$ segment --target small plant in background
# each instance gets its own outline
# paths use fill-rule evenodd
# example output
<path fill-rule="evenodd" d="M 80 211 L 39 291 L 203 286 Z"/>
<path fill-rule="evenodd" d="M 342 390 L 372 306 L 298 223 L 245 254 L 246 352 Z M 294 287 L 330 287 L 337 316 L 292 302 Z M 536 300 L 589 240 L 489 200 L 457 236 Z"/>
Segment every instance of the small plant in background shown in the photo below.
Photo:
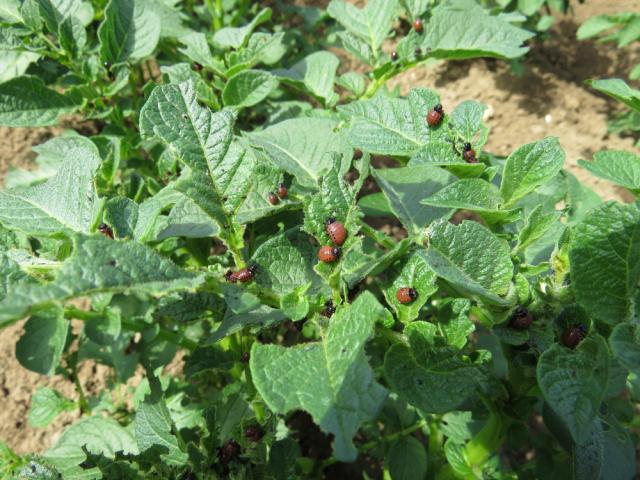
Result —
<path fill-rule="evenodd" d="M 77 401 L 47 387 L 33 394 L 28 422 L 45 427 L 64 411 L 79 411 L 83 416 L 65 429 L 49 450 L 23 458 L 2 447 L 1 472 L 21 478 L 309 478 L 505 478 L 601 477 L 630 478 L 634 475 L 640 349 L 636 305 L 640 275 L 640 213 L 636 206 L 605 202 L 562 167 L 566 157 L 557 139 L 549 137 L 518 147 L 505 159 L 484 150 L 490 130 L 483 120 L 485 105 L 471 100 L 446 106 L 436 91 L 416 85 L 405 97 L 386 89 L 388 79 L 422 63 L 486 56 L 509 60 L 523 56 L 532 33 L 470 0 L 440 2 L 371 0 L 364 8 L 333 0 L 325 11 L 295 8 L 308 31 L 281 25 L 282 13 L 250 2 L 93 1 L 12 0 L 1 6 L 1 46 L 16 66 L 0 86 L 0 125 L 51 126 L 70 113 L 95 127 L 96 135 L 67 133 L 35 147 L 37 171 L 12 170 L 0 195 L 0 327 L 28 318 L 15 353 L 23 367 L 45 375 L 62 375 L 77 387 Z M 639 194 L 637 159 L 605 151 L 584 167 Z M 111 367 L 110 388 L 93 397 L 83 390 L 77 367 L 87 359 Z M 340 74 L 340 58 L 325 48 L 338 45 L 362 65 Z M 403 225 L 395 238 L 372 227 L 374 216 Z M 169 375 L 165 369 L 181 350 L 185 356 L 180 375 Z M 390 52 L 386 48 L 398 25 L 409 26 Z M 126 393 L 120 387 L 142 370 L 143 378 Z M 393 158 L 395 168 L 381 168 L 380 157 Z M 635 93 L 625 90 L 626 102 L 635 105 Z"/>
<path fill-rule="evenodd" d="M 598 15 L 591 18 L 581 25 L 577 33 L 577 39 L 582 40 L 594 38 L 601 42 L 615 42 L 619 48 L 624 48 L 637 42 L 640 38 L 640 14 L 629 12 L 612 15 Z M 635 137 L 640 129 L 640 114 L 636 105 L 630 104 L 624 99 L 634 96 L 633 89 L 621 85 L 613 86 L 615 93 L 609 89 L 606 83 L 600 88 L 597 82 L 593 87 L 617 98 L 632 107 L 632 110 L 616 114 L 609 124 L 609 129 L 612 133 L 625 134 L 632 133 Z M 637 81 L 640 77 L 640 64 L 632 68 L 629 74 L 629 79 Z M 626 94 L 621 90 L 628 90 Z M 616 95 L 621 95 L 621 98 Z"/>

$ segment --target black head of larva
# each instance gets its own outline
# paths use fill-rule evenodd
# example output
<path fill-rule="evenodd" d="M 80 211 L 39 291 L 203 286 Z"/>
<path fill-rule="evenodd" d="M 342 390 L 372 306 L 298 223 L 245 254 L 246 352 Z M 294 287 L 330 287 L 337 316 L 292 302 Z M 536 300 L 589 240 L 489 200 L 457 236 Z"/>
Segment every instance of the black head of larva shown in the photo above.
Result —
<path fill-rule="evenodd" d="M 254 263 L 248 267 L 249 272 L 254 276 L 258 269 L 259 268 L 257 264 Z"/>
<path fill-rule="evenodd" d="M 408 293 L 410 297 L 414 300 L 416 299 L 418 295 L 417 290 L 413 288 L 409 288 L 409 289 Z"/>
<path fill-rule="evenodd" d="M 334 217 L 330 217 L 324 222 L 326 227 L 328 225 L 329 225 L 336 222 L 338 220 Z"/>
<path fill-rule="evenodd" d="M 468 142 L 463 145 L 463 147 L 464 151 L 468 151 L 472 150 L 472 145 Z"/>
<path fill-rule="evenodd" d="M 441 114 L 443 113 L 443 108 L 442 104 L 436 104 L 433 108 L 435 111 Z"/>

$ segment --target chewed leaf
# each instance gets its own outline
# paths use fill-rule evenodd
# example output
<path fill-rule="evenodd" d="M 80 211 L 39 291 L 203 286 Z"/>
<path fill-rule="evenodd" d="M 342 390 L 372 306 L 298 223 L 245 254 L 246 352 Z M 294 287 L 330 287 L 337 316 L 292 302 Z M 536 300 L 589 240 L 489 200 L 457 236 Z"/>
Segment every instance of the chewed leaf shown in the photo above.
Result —
<path fill-rule="evenodd" d="M 409 338 L 409 346 L 400 343 L 391 347 L 386 354 L 384 364 L 385 376 L 394 390 L 411 404 L 427 413 L 441 413 L 453 410 L 468 398 L 475 393 L 483 376 L 482 366 L 455 355 L 455 350 L 443 343 L 435 334 L 436 326 L 425 322 L 414 322 L 405 328 L 405 333 Z"/>
<path fill-rule="evenodd" d="M 640 278 L 640 211 L 633 206 L 627 206 L 609 202 L 593 210 L 574 228 L 569 249 L 572 285 L 577 301 L 595 318 L 611 325 L 630 320 L 634 315 L 638 282 Z"/>
<path fill-rule="evenodd" d="M 404 323 L 409 323 L 417 318 L 421 308 L 425 305 L 431 295 L 437 291 L 436 281 L 437 277 L 429 265 L 421 252 L 414 252 L 413 254 L 393 264 L 390 268 L 385 271 L 387 281 L 384 286 L 383 292 L 388 303 L 396 313 L 400 321 Z M 417 294 L 417 298 L 411 302 L 404 304 L 399 302 L 396 295 L 400 288 L 412 288 L 416 290 Z"/>
<path fill-rule="evenodd" d="M 602 337 L 596 336 L 582 341 L 575 351 L 556 344 L 541 355 L 537 368 L 537 378 L 544 397 L 554 411 L 562 418 L 572 437 L 577 443 L 581 443 L 590 429 L 599 411 L 601 402 L 606 389 L 610 361 L 606 343 Z"/>
<path fill-rule="evenodd" d="M 303 344 L 288 348 L 280 346 L 254 344 L 250 358 L 251 371 L 256 387 L 269 407 L 280 414 L 299 408 L 308 411 L 323 430 L 334 435 L 334 455 L 341 461 L 354 461 L 358 453 L 352 439 L 362 422 L 375 418 L 387 394 L 386 390 L 375 381 L 371 368 L 368 364 L 364 352 L 364 346 L 373 330 L 375 320 L 386 311 L 370 292 L 364 292 L 349 306 L 338 310 L 321 342 Z"/>
<path fill-rule="evenodd" d="M 504 168 L 500 191 L 507 207 L 514 205 L 517 201 L 533 190 L 549 181 L 561 170 L 565 158 L 565 154 L 561 147 L 557 138 L 553 137 L 548 137 L 543 140 L 525 145 L 519 148 L 508 157 Z"/>
<path fill-rule="evenodd" d="M 587 162 L 579 159 L 579 165 L 586 169 L 595 176 L 605 179 L 629 189 L 636 194 L 640 194 L 640 157 L 630 152 L 611 150 L 595 152 L 593 162 Z"/>
<path fill-rule="evenodd" d="M 56 174 L 43 183 L 26 188 L 18 188 L 0 191 L 0 223 L 10 228 L 37 235 L 54 236 L 74 232 L 89 233 L 100 205 L 94 182 L 94 175 L 101 161 L 97 147 L 87 138 L 75 137 L 66 142 L 65 157 Z"/>
<path fill-rule="evenodd" d="M 352 152 L 344 135 L 335 131 L 337 124 L 334 120 L 322 118 L 295 118 L 278 123 L 261 131 L 245 134 L 252 145 L 262 148 L 276 166 L 293 174 L 301 185 L 312 188 L 316 187 L 322 175 L 331 169 L 334 164 L 336 155 L 340 158 L 350 158 Z M 345 174 L 349 164 L 345 162 L 341 167 L 341 171 Z"/>
<path fill-rule="evenodd" d="M 60 116 L 71 113 L 81 108 L 83 104 L 82 97 L 75 95 L 64 95 L 52 89 L 47 88 L 40 78 L 29 76 L 21 76 L 0 84 L 0 125 L 15 127 L 42 127 L 55 124 Z"/>
<path fill-rule="evenodd" d="M 31 284 L 14 287 L 0 304 L 0 325 L 19 318 L 27 314 L 31 308 L 56 300 L 61 301 L 97 292 L 124 292 L 135 291 L 153 295 L 182 290 L 191 290 L 198 286 L 203 280 L 202 276 L 180 269 L 174 263 L 141 244 L 131 241 L 116 241 L 100 236 L 78 237 L 75 242 L 75 250 L 71 257 L 64 262 L 55 279 L 48 284 Z"/>
<path fill-rule="evenodd" d="M 421 200 L 438 191 L 454 180 L 452 175 L 441 169 L 427 165 L 417 165 L 408 167 L 389 169 L 372 169 L 372 174 L 381 188 L 388 201 L 389 206 L 411 235 L 420 235 L 423 228 L 435 220 L 450 215 L 452 211 L 451 207 L 438 208 L 426 207 L 420 204 Z"/>
<path fill-rule="evenodd" d="M 510 301 L 502 297 L 508 293 L 513 271 L 513 265 L 511 261 L 508 245 L 494 235 L 487 229 L 476 222 L 464 221 L 457 226 L 441 221 L 430 227 L 430 242 L 426 254 L 427 261 L 436 274 L 461 291 L 466 292 L 487 302 L 499 305 L 508 305 Z"/>
<path fill-rule="evenodd" d="M 313 267 L 317 262 L 316 254 L 317 248 L 311 238 L 296 227 L 270 239 L 261 245 L 255 252 L 251 261 L 258 265 L 258 269 L 255 275 L 255 283 L 260 287 L 280 295 L 284 295 L 295 291 L 297 287 L 307 284 L 311 284 L 310 294 L 327 290 L 318 275 L 314 272 Z"/>

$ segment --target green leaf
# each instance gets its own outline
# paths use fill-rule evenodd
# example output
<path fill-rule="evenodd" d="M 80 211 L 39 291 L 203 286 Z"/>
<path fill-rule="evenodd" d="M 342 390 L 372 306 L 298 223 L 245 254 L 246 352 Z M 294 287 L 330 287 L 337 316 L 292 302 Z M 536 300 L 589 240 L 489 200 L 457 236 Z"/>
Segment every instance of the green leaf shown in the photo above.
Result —
<path fill-rule="evenodd" d="M 358 201 L 358 205 L 359 207 L 365 215 L 376 217 L 385 216 L 392 216 L 394 214 L 390 207 L 387 199 L 382 192 L 377 192 L 361 197 Z"/>
<path fill-rule="evenodd" d="M 534 208 L 526 219 L 523 227 L 518 234 L 518 240 L 514 251 L 519 252 L 523 251 L 529 246 L 544 236 L 546 232 L 559 222 L 562 212 L 554 211 L 547 214 L 541 204 Z"/>
<path fill-rule="evenodd" d="M 597 177 L 605 179 L 629 189 L 637 195 L 640 195 L 640 157 L 630 152 L 614 150 L 599 151 L 595 153 L 593 161 L 587 162 L 579 159 L 578 164 Z"/>
<path fill-rule="evenodd" d="M 429 197 L 419 203 L 449 209 L 463 209 L 477 212 L 489 223 L 496 223 L 513 221 L 518 216 L 518 212 L 511 210 L 501 210 L 502 199 L 496 186 L 482 179 L 476 178 L 462 179 L 446 186 Z"/>
<path fill-rule="evenodd" d="M 21 4 L 20 0 L 4 0 L 0 5 L 0 19 L 5 20 L 11 23 L 22 23 L 23 21 L 20 11 Z"/>
<path fill-rule="evenodd" d="M 524 145 L 519 148 L 508 157 L 504 167 L 500 191 L 507 207 L 514 205 L 517 201 L 533 190 L 549 181 L 561 170 L 565 157 L 564 153 L 556 137 L 548 137 L 540 141 Z"/>
<path fill-rule="evenodd" d="M 422 165 L 441 166 L 454 175 L 460 178 L 473 178 L 478 177 L 486 170 L 486 165 L 482 163 L 471 164 L 466 162 L 461 155 L 454 150 L 450 142 L 444 139 L 430 142 L 424 146 L 411 157 L 408 166 Z"/>
<path fill-rule="evenodd" d="M 173 432 L 175 428 L 164 400 L 158 392 L 146 397 L 144 401 L 137 406 L 134 423 L 136 440 L 141 453 L 151 449 L 158 449 L 159 455 L 167 465 L 176 466 L 185 465 L 188 460 L 188 455 L 181 446 L 179 441 Z"/>
<path fill-rule="evenodd" d="M 376 58 L 373 53 L 369 44 L 347 31 L 338 31 L 337 35 L 341 42 L 342 46 L 345 50 L 353 55 L 361 62 L 373 66 L 376 62 Z"/>
<path fill-rule="evenodd" d="M 608 202 L 593 210 L 573 229 L 569 251 L 572 285 L 577 301 L 593 318 L 611 325 L 630 320 L 634 315 L 634 307 L 640 273 L 640 211 L 633 206 Z"/>
<path fill-rule="evenodd" d="M 483 376 L 481 365 L 472 363 L 469 359 L 456 355 L 456 349 L 448 346 L 439 338 L 435 336 L 436 326 L 426 322 L 418 321 L 407 326 L 404 332 L 409 341 L 409 345 L 399 343 L 392 346 L 385 355 L 384 366 L 385 375 L 392 389 L 412 405 L 427 413 L 443 413 L 453 410 L 474 394 Z"/>
<path fill-rule="evenodd" d="M 464 221 L 458 226 L 440 220 L 429 227 L 429 247 L 426 252 L 427 261 L 436 274 L 461 291 L 477 297 L 487 302 L 505 306 L 510 303 L 502 296 L 507 294 L 513 274 L 513 267 L 508 246 L 505 242 L 499 239 L 483 226 L 473 221 Z"/>
<path fill-rule="evenodd" d="M 41 58 L 38 54 L 30 52 L 25 52 L 9 50 L 0 50 L 0 83 L 9 81 L 16 77 L 23 75 L 26 71 L 30 64 Z"/>
<path fill-rule="evenodd" d="M 244 45 L 255 28 L 261 24 L 271 19 L 272 13 L 271 8 L 264 8 L 256 15 L 250 23 L 242 27 L 228 27 L 222 28 L 215 32 L 213 37 L 213 41 L 219 48 L 238 48 Z"/>
<path fill-rule="evenodd" d="M 640 329 L 634 323 L 625 322 L 617 325 L 613 330 L 609 338 L 609 342 L 613 356 L 627 369 L 637 375 L 640 373 Z"/>
<path fill-rule="evenodd" d="M 422 206 L 420 202 L 423 198 L 438 191 L 454 180 L 452 175 L 441 169 L 427 165 L 416 165 L 408 167 L 372 170 L 372 174 L 388 200 L 389 206 L 393 212 L 400 220 L 410 235 L 421 235 L 423 228 L 435 220 L 447 216 L 451 213 L 451 208 L 430 208 Z"/>
<path fill-rule="evenodd" d="M 487 108 L 486 104 L 468 100 L 460 103 L 452 112 L 449 119 L 449 125 L 456 130 L 459 135 L 467 142 L 471 142 L 484 126 L 482 121 L 484 113 Z"/>
<path fill-rule="evenodd" d="M 388 452 L 386 461 L 392 480 L 423 480 L 427 472 L 427 455 L 424 445 L 414 437 L 408 436 L 393 442 Z"/>
<path fill-rule="evenodd" d="M 77 57 L 84 48 L 86 44 L 87 40 L 86 30 L 80 21 L 76 17 L 70 16 L 60 23 L 58 33 L 59 40 L 61 45 L 66 51 L 70 53 L 72 57 Z"/>
<path fill-rule="evenodd" d="M 407 12 L 410 18 L 415 19 L 422 16 L 428 10 L 429 6 L 430 0 L 400 0 L 400 3 Z"/>
<path fill-rule="evenodd" d="M 60 362 L 67 338 L 69 321 L 64 318 L 63 309 L 58 306 L 43 310 L 30 317 L 25 326 L 25 330 L 16 344 L 16 357 L 22 366 L 30 370 L 43 375 L 53 375 Z"/>
<path fill-rule="evenodd" d="M 178 50 L 185 55 L 191 60 L 200 64 L 212 70 L 217 73 L 224 71 L 224 64 L 213 56 L 206 36 L 204 33 L 191 31 L 187 34 L 180 37 L 180 41 L 185 47 Z M 191 65 L 189 65 L 190 70 L 191 72 Z"/>
<path fill-rule="evenodd" d="M 581 443 L 589 432 L 593 422 L 597 416 L 607 383 L 609 368 L 609 355 L 606 343 L 602 337 L 596 335 L 582 341 L 574 351 L 556 344 L 542 354 L 537 364 L 537 380 L 545 400 L 554 411 L 563 421 L 577 443 Z"/>
<path fill-rule="evenodd" d="M 352 93 L 357 97 L 361 96 L 364 92 L 366 87 L 366 77 L 359 73 L 355 72 L 348 72 L 337 77 L 336 84 Z"/>
<path fill-rule="evenodd" d="M 598 35 L 602 33 L 616 25 L 616 22 L 607 15 L 595 15 L 587 20 L 587 21 L 581 24 L 576 33 L 577 40 L 584 40 Z"/>
<path fill-rule="evenodd" d="M 475 325 L 469 318 L 469 312 L 471 305 L 471 300 L 455 298 L 453 299 L 447 299 L 438 305 L 437 318 L 437 325 L 441 333 L 446 340 L 448 344 L 458 349 L 462 349 L 467 343 L 467 339 L 470 334 L 475 331 Z"/>
<path fill-rule="evenodd" d="M 38 168 L 34 170 L 18 169 L 20 168 L 10 169 L 5 178 L 5 188 L 10 189 L 17 187 L 26 187 L 43 181 L 53 176 L 60 168 L 67 157 L 80 154 L 89 156 L 92 160 L 95 155 L 95 150 L 85 138 L 78 135 L 72 134 L 53 138 L 39 145 L 32 147 L 32 150 L 38 154 L 34 161 Z M 93 160 L 88 163 L 95 163 Z"/>
<path fill-rule="evenodd" d="M 392 248 L 386 251 L 382 250 L 371 240 L 367 238 L 363 240 L 359 238 L 357 240 L 349 250 L 340 263 L 340 270 L 341 280 L 345 283 L 348 289 L 354 288 L 358 283 L 370 275 L 376 275 L 381 273 L 387 269 L 393 262 L 405 255 L 410 246 L 410 239 L 404 239 L 399 242 Z M 384 320 L 383 325 L 394 324 L 393 316 L 389 313 L 388 317 Z"/>
<path fill-rule="evenodd" d="M 43 428 L 47 426 L 61 413 L 77 408 L 76 403 L 66 398 L 55 390 L 45 387 L 38 387 L 36 391 L 31 398 L 31 404 L 29 409 L 28 420 L 29 425 L 35 428 Z"/>
<path fill-rule="evenodd" d="M 243 289 L 233 285 L 228 285 L 223 289 L 225 301 L 228 307 L 226 311 L 222 323 L 218 327 L 204 343 L 209 344 L 217 342 L 225 337 L 241 330 L 246 326 L 255 325 L 267 328 L 287 319 L 286 315 L 280 310 L 262 304 L 259 298 Z"/>
<path fill-rule="evenodd" d="M 21 76 L 0 84 L 0 125 L 12 127 L 42 127 L 56 124 L 58 119 L 62 115 L 71 113 L 81 108 L 83 101 L 81 97 L 76 95 L 65 95 L 46 87 L 42 80 L 33 76 Z"/>
<path fill-rule="evenodd" d="M 133 435 L 126 429 L 118 424 L 115 420 L 98 416 L 84 418 L 74 423 L 64 431 L 53 447 L 45 451 L 42 455 L 45 460 L 49 462 L 66 478 L 99 478 L 100 471 L 97 467 L 85 468 L 79 466 L 88 459 L 84 449 L 91 454 L 100 455 L 112 460 L 116 458 L 116 452 L 125 455 L 137 455 L 139 450 Z"/>
<path fill-rule="evenodd" d="M 249 107 L 258 104 L 274 91 L 278 85 L 278 79 L 268 72 L 257 70 L 245 70 L 236 74 L 230 78 L 224 88 L 222 95 L 223 102 L 227 106 L 235 106 L 239 108 Z"/>
<path fill-rule="evenodd" d="M 527 40 L 535 36 L 532 32 L 516 27 L 501 18 L 488 15 L 474 0 L 449 0 L 443 2 L 433 9 L 433 14 L 429 22 L 425 27 L 425 37 L 422 50 L 429 49 L 429 54 L 437 58 L 458 59 L 481 57 L 516 58 L 525 54 L 530 49 L 521 45 Z"/>
<path fill-rule="evenodd" d="M 383 292 L 388 304 L 392 307 L 400 321 L 404 323 L 408 323 L 414 320 L 418 317 L 420 310 L 425 304 L 431 295 L 437 291 L 436 276 L 429 266 L 424 256 L 421 252 L 415 252 L 409 256 L 395 263 L 388 269 L 385 272 L 387 279 L 383 288 Z M 405 287 L 415 288 L 419 296 L 413 302 L 406 304 L 401 304 L 396 297 L 397 290 Z"/>
<path fill-rule="evenodd" d="M 253 344 L 250 360 L 251 372 L 257 389 L 269 407 L 275 412 L 284 413 L 296 409 L 303 409 L 309 412 L 323 431 L 334 435 L 334 455 L 340 461 L 354 461 L 358 455 L 352 439 L 362 422 L 374 419 L 379 411 L 387 394 L 386 390 L 376 382 L 365 357 L 364 346 L 371 333 L 377 317 L 385 312 L 370 292 L 364 292 L 351 305 L 339 308 L 320 342 L 302 344 L 290 348 L 274 345 Z"/>
<path fill-rule="evenodd" d="M 226 73 L 230 74 L 239 68 L 249 68 L 259 64 L 272 65 L 278 63 L 287 51 L 287 45 L 284 32 L 279 32 L 274 34 L 260 33 L 254 33 L 250 36 L 246 46 L 239 50 L 229 54 L 229 63 L 234 66 Z"/>
<path fill-rule="evenodd" d="M 112 228 L 116 238 L 134 238 L 135 234 L 135 228 L 138 217 L 138 205 L 127 197 L 121 197 L 117 196 L 110 199 L 106 202 L 103 214 L 103 220 Z"/>
<path fill-rule="evenodd" d="M 190 168 L 190 173 L 184 173 L 172 188 L 189 199 L 213 221 L 218 224 L 222 236 L 233 234 L 229 227 L 233 214 L 241 206 L 245 195 L 251 187 L 251 175 L 255 165 L 252 155 L 247 156 L 247 149 L 238 142 L 232 142 L 235 116 L 229 109 L 214 113 L 198 104 L 193 82 L 185 82 L 177 84 L 164 85 L 154 89 L 141 111 L 140 130 L 144 138 L 158 137 Z M 149 205 L 150 210 L 155 210 L 155 205 Z"/>
<path fill-rule="evenodd" d="M 93 179 L 101 161 L 97 147 L 85 137 L 71 137 L 52 141 L 47 147 L 60 148 L 58 154 L 65 157 L 56 174 L 45 182 L 28 188 L 18 188 L 0 191 L 0 223 L 9 228 L 19 230 L 29 234 L 53 236 L 75 232 L 89 233 L 93 225 L 100 205 Z"/>
<path fill-rule="evenodd" d="M 409 157 L 415 154 L 423 147 L 436 139 L 444 138 L 445 134 L 443 128 L 431 129 L 427 125 L 425 118 L 429 110 L 439 102 L 439 97 L 432 91 L 425 89 L 412 89 L 407 99 L 392 98 L 380 93 L 370 100 L 362 100 L 338 107 L 338 111 L 349 117 L 348 137 L 353 147 L 371 153 Z"/>
<path fill-rule="evenodd" d="M 636 111 L 640 111 L 640 91 L 632 88 L 623 81 L 625 80 L 613 78 L 615 79 L 591 80 L 585 82 L 593 88 L 614 98 L 624 103 Z"/>
<path fill-rule="evenodd" d="M 340 62 L 337 56 L 330 52 L 324 51 L 319 51 L 308 55 L 289 69 L 285 70 L 277 70 L 272 73 L 280 78 L 286 83 L 290 83 L 299 88 L 305 89 L 315 96 L 324 100 L 325 103 L 337 101 L 337 96 L 334 90 L 334 84 L 337 70 Z"/>
<path fill-rule="evenodd" d="M 271 238 L 258 247 L 252 257 L 252 261 L 259 266 L 255 276 L 255 284 L 262 288 L 273 292 L 278 295 L 285 295 L 293 292 L 302 285 L 311 284 L 310 293 L 327 292 L 322 280 L 312 268 L 317 262 L 317 249 L 310 240 L 309 236 L 298 229 L 294 228 Z"/>
<path fill-rule="evenodd" d="M 80 14 L 80 10 L 82 7 L 82 2 L 79 0 L 37 0 L 40 15 L 51 33 L 57 34 L 59 26 L 67 19 L 72 18 Z"/>
<path fill-rule="evenodd" d="M 74 252 L 63 264 L 54 280 L 46 284 L 19 285 L 12 289 L 0 304 L 0 325 L 25 316 L 32 307 L 43 305 L 53 301 L 61 301 L 98 292 L 129 292 L 133 291 L 153 295 L 183 290 L 192 290 L 203 281 L 203 277 L 179 268 L 169 260 L 159 255 L 152 250 L 136 242 L 130 241 L 114 241 L 102 236 L 76 237 Z"/>
<path fill-rule="evenodd" d="M 393 23 L 398 13 L 399 7 L 396 0 L 370 0 L 362 10 L 342 0 L 332 0 L 327 9 L 327 13 L 336 20 L 349 32 L 356 37 L 367 43 L 374 53 L 381 48 L 383 42 L 390 32 Z"/>
<path fill-rule="evenodd" d="M 293 174 L 301 185 L 313 188 L 317 188 L 319 180 L 334 164 L 334 156 L 330 153 L 335 153 L 344 158 L 351 158 L 352 151 L 343 135 L 334 131 L 337 124 L 334 120 L 321 118 L 298 118 L 283 121 L 260 131 L 245 134 L 253 145 L 261 147 L 275 164 L 282 169 Z"/>
<path fill-rule="evenodd" d="M 111 0 L 105 9 L 105 18 L 98 31 L 98 35 L 100 42 L 100 57 L 102 61 L 114 64 L 121 63 L 131 60 L 135 61 L 151 55 L 159 41 L 161 25 L 160 19 L 153 8 L 144 0 Z"/>
<path fill-rule="evenodd" d="M 346 182 L 340 165 L 336 159 L 331 169 L 321 179 L 320 192 L 316 195 L 309 195 L 304 204 L 304 212 L 305 216 L 303 230 L 314 236 L 324 245 L 328 245 L 331 240 L 326 231 L 326 220 L 332 217 L 341 222 L 347 231 L 347 238 L 342 249 L 348 249 L 353 242 L 360 228 L 358 221 L 358 211 L 355 205 L 355 198 L 359 187 L 353 187 Z M 365 178 L 369 173 L 360 172 Z"/>

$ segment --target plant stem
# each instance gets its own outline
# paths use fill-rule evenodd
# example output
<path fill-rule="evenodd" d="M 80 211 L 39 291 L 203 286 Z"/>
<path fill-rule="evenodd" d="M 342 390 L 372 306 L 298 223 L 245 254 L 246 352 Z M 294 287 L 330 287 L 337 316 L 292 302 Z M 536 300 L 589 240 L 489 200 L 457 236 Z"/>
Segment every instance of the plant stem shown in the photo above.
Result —
<path fill-rule="evenodd" d="M 390 249 L 395 248 L 396 244 L 392 239 L 382 233 L 375 230 L 370 226 L 365 223 L 362 223 L 361 230 L 363 234 L 385 248 Z"/>
<path fill-rule="evenodd" d="M 176 333 L 159 326 L 159 330 L 157 336 L 161 339 L 178 345 L 187 350 L 192 351 L 199 347 L 197 343 Z M 97 312 L 82 310 L 72 306 L 65 307 L 64 316 L 67 318 L 73 318 L 85 321 L 95 320 L 104 318 L 104 314 Z M 122 319 L 121 324 L 124 329 L 128 331 L 139 332 L 153 326 L 143 321 L 133 320 L 126 320 Z"/>
<path fill-rule="evenodd" d="M 364 451 L 369 450 L 381 443 L 385 443 L 394 441 L 410 434 L 417 430 L 427 426 L 427 419 L 421 419 L 420 421 L 404 429 L 390 434 L 382 437 L 378 439 L 368 442 L 360 446 L 360 450 Z"/>

